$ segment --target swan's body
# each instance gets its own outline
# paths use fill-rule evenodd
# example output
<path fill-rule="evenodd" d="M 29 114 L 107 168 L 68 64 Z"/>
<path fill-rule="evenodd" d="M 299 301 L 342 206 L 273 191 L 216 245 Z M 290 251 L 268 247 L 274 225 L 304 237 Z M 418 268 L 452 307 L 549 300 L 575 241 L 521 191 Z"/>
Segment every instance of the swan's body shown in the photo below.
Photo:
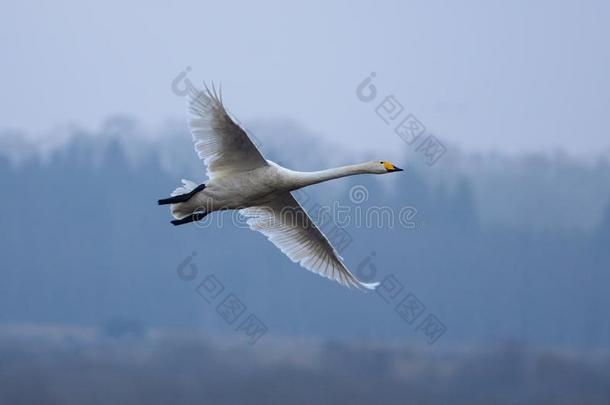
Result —
<path fill-rule="evenodd" d="M 176 189 L 171 198 L 159 201 L 160 204 L 171 204 L 171 211 L 176 220 L 172 222 L 176 225 L 199 220 L 211 212 L 223 210 L 238 210 L 247 218 L 251 229 L 261 232 L 292 260 L 299 263 L 307 269 L 345 285 L 373 289 L 379 283 L 363 283 L 350 273 L 328 240 L 316 226 L 290 192 L 300 188 L 337 178 L 359 174 L 380 174 L 402 170 L 387 162 L 370 162 L 313 172 L 292 171 L 264 158 L 245 133 L 226 113 L 220 97 L 206 88 L 205 92 L 192 91 L 189 98 L 190 113 L 194 116 L 189 122 L 196 150 L 207 166 L 208 181 L 199 186 L 193 182 L 183 179 L 183 186 Z"/>
<path fill-rule="evenodd" d="M 215 211 L 241 209 L 270 203 L 287 192 L 332 179 L 358 174 L 369 173 L 366 169 L 371 163 L 348 166 L 316 172 L 300 172 L 287 169 L 271 161 L 266 160 L 267 165 L 245 172 L 241 172 L 230 175 L 211 178 L 205 185 L 205 189 L 197 193 L 186 202 L 172 205 L 172 213 L 176 219 L 180 219 L 190 215 L 199 209 L 209 213 Z M 183 190 L 179 190 L 177 194 L 183 194 Z"/>

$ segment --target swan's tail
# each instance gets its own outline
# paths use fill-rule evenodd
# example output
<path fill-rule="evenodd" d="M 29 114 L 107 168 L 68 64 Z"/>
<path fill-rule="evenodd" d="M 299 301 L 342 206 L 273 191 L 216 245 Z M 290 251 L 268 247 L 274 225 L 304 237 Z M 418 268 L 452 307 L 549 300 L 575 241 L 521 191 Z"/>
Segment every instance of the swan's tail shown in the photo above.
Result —
<path fill-rule="evenodd" d="M 191 215 L 194 211 L 194 207 L 191 207 L 192 204 L 187 204 L 194 195 L 205 188 L 205 184 L 198 185 L 192 181 L 184 179 L 182 179 L 182 185 L 177 188 L 171 193 L 171 197 L 169 198 L 158 200 L 158 205 L 170 205 L 171 214 L 175 218 L 179 220 Z"/>
<path fill-rule="evenodd" d="M 197 186 L 197 184 L 190 180 L 184 179 L 182 179 L 182 185 L 178 187 L 170 194 L 172 197 L 191 193 Z"/>

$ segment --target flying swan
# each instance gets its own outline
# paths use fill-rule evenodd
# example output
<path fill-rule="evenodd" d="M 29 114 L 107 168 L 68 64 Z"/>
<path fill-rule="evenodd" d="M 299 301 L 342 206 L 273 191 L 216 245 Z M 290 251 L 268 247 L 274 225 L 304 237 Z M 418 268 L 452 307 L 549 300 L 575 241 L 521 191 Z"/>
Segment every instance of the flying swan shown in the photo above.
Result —
<path fill-rule="evenodd" d="M 263 234 L 290 259 L 310 271 L 349 287 L 373 289 L 380 283 L 365 283 L 358 280 L 347 268 L 335 249 L 292 195 L 291 191 L 333 179 L 360 174 L 384 174 L 403 170 L 386 161 L 375 161 L 312 172 L 292 171 L 264 158 L 243 129 L 231 119 L 224 107 L 221 94 L 206 87 L 203 92 L 192 87 L 188 95 L 188 104 L 190 115 L 189 124 L 196 152 L 207 168 L 208 182 L 199 185 L 189 180 L 182 180 L 183 185 L 174 190 L 169 198 L 158 200 L 159 205 L 171 204 L 172 224 L 179 225 L 201 220 L 211 212 L 223 210 L 237 210 L 245 217 L 250 228 Z"/>

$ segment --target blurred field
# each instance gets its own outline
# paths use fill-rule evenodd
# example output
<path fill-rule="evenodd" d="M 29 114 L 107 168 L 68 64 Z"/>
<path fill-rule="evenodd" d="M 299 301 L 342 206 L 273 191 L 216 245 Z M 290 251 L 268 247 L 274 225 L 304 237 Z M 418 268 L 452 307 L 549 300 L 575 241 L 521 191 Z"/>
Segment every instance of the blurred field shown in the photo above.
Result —
<path fill-rule="evenodd" d="M 249 346 L 231 338 L 211 340 L 202 334 L 175 330 L 155 330 L 109 335 L 106 329 L 31 326 L 3 327 L 0 336 L 0 403 L 5 404 L 178 404 L 208 403 L 213 404 L 331 404 L 339 403 L 362 404 L 587 404 L 610 404 L 610 352 L 580 353 L 562 350 L 539 350 L 512 341 L 493 347 L 456 348 L 441 352 L 404 343 L 276 339 Z"/>

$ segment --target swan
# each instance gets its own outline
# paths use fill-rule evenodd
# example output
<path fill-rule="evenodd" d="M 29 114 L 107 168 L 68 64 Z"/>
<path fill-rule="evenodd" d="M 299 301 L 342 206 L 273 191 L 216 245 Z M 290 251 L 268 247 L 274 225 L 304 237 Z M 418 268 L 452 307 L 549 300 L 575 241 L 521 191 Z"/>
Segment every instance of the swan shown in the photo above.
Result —
<path fill-rule="evenodd" d="M 293 171 L 265 159 L 246 133 L 228 114 L 223 104 L 221 91 L 206 87 L 201 91 L 192 86 L 188 94 L 187 103 L 190 114 L 189 125 L 197 155 L 204 162 L 208 179 L 203 185 L 182 179 L 182 185 L 174 190 L 169 198 L 158 200 L 159 205 L 170 205 L 173 225 L 181 225 L 200 220 L 213 211 L 236 210 L 246 218 L 250 229 L 260 232 L 293 261 L 310 271 L 349 287 L 373 289 L 380 283 L 366 283 L 359 280 L 349 271 L 335 249 L 290 192 L 300 188 L 342 177 L 363 174 L 384 174 L 403 170 L 386 161 L 375 161 L 310 172 Z"/>

